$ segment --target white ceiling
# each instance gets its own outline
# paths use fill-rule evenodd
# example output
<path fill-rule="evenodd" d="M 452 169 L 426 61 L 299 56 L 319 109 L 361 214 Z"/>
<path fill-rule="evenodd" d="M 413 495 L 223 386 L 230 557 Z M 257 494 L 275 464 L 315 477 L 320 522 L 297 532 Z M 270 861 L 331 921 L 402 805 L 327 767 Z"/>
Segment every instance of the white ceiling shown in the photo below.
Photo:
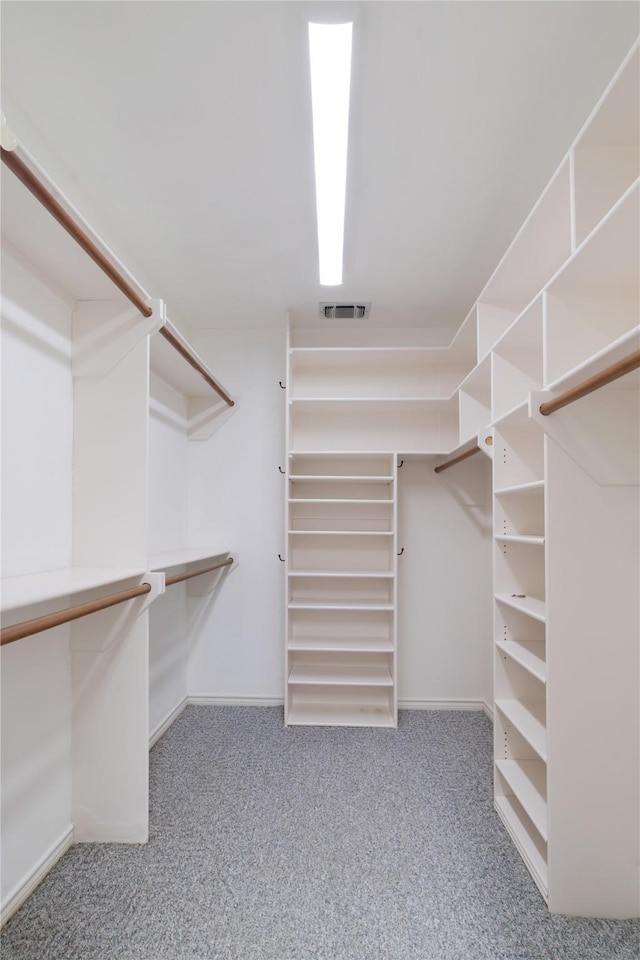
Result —
<path fill-rule="evenodd" d="M 355 16 L 344 283 L 339 289 L 318 286 L 306 22 L 318 14 L 318 4 L 299 2 L 2 2 L 2 83 L 8 97 L 69 171 L 69 181 L 99 209 L 124 261 L 131 251 L 180 325 L 213 326 L 280 324 L 289 309 L 299 323 L 315 322 L 319 300 L 358 298 L 373 301 L 372 325 L 458 327 L 639 31 L 636 2 L 370 2 L 340 5 Z"/>

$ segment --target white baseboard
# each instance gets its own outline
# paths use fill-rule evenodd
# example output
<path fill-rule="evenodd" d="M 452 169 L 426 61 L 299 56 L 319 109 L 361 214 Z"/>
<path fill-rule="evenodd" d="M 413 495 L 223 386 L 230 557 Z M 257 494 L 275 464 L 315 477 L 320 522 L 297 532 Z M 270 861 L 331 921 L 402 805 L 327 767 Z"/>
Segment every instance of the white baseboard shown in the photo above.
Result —
<path fill-rule="evenodd" d="M 149 738 L 149 750 L 151 750 L 182 712 L 185 708 L 189 699 L 185 697 L 178 704 L 156 728 L 151 734 Z"/>
<path fill-rule="evenodd" d="M 482 711 L 486 708 L 484 702 L 479 700 L 398 700 L 398 709 L 415 710 L 443 710 Z"/>
<path fill-rule="evenodd" d="M 190 695 L 187 699 L 188 705 L 218 705 L 241 706 L 259 706 L 268 707 L 283 706 L 284 702 L 283 698 L 253 697 L 210 696 L 205 695 Z"/>
<path fill-rule="evenodd" d="M 489 720 L 493 723 L 494 721 L 494 712 L 492 707 L 487 701 L 483 701 L 482 707 L 483 711 Z"/>
<path fill-rule="evenodd" d="M 0 916 L 0 926 L 5 924 L 16 911 L 22 906 L 38 885 L 73 844 L 73 826 L 70 825 L 35 865 L 26 876 L 11 892 L 2 905 Z"/>

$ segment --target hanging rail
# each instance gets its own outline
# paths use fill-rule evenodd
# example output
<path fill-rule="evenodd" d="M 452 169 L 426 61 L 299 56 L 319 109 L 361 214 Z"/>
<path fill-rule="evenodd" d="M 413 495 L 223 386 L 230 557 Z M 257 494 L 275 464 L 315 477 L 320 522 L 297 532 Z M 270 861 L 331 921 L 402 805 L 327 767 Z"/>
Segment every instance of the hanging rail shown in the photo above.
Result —
<path fill-rule="evenodd" d="M 595 375 L 572 388 L 568 389 L 553 399 L 545 402 L 538 408 L 542 416 L 547 416 L 559 409 L 583 397 L 605 385 L 640 367 L 640 349 L 611 365 Z"/>
<path fill-rule="evenodd" d="M 169 586 L 176 583 L 181 582 L 224 567 L 230 566 L 234 562 L 233 558 L 228 558 L 227 560 L 189 572 L 175 575 L 165 578 L 165 586 Z"/>
<path fill-rule="evenodd" d="M 58 199 L 46 183 L 32 168 L 36 166 L 15 140 L 12 150 L 0 145 L 1 160 L 78 244 L 144 317 L 150 317 L 153 311 L 151 306 L 134 287 L 123 270 L 119 269 L 100 248 L 81 223 L 79 216 L 75 217 Z M 162 327 L 159 331 L 179 354 L 192 366 L 207 383 L 231 408 L 235 403 L 203 366 L 176 337 L 167 327 Z"/>
<path fill-rule="evenodd" d="M 225 391 L 211 376 L 208 372 L 180 341 L 172 331 L 166 325 L 160 328 L 159 332 L 171 345 L 200 375 L 207 383 L 221 398 L 229 407 L 233 407 L 235 403 Z"/>
<path fill-rule="evenodd" d="M 470 449 L 455 456 L 436 467 L 434 472 L 439 473 L 480 452 L 480 447 L 477 444 Z"/>
<path fill-rule="evenodd" d="M 110 607 L 136 598 L 150 592 L 152 588 L 149 583 L 143 583 L 136 587 L 95 600 L 79 604 L 57 612 L 19 623 L 1 630 L 0 639 L 0 645 L 5 645 L 26 637 L 72 621 Z"/>

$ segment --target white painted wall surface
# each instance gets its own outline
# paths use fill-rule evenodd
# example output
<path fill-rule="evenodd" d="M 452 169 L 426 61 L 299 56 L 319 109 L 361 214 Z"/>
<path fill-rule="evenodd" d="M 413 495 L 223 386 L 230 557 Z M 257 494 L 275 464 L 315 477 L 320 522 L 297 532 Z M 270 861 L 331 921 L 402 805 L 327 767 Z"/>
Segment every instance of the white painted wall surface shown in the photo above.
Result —
<path fill-rule="evenodd" d="M 71 307 L 58 292 L 34 274 L 18 256 L 3 256 L 2 287 L 2 489 L 3 577 L 69 566 L 71 547 L 72 433 L 73 392 L 70 365 Z M 2 744 L 2 905 L 24 883 L 46 854 L 71 827 L 71 701 L 68 626 L 6 646 L 1 653 Z"/>
<path fill-rule="evenodd" d="M 189 598 L 191 650 L 189 670 L 189 695 L 225 698 L 283 698 L 284 605 L 283 566 L 277 555 L 284 552 L 283 519 L 284 477 L 277 471 L 285 459 L 285 393 L 277 383 L 285 380 L 285 328 L 277 330 L 191 331 L 192 345 L 238 402 L 237 410 L 209 441 L 189 444 L 189 539 L 193 545 L 221 539 L 239 558 L 239 566 L 223 580 L 219 590 L 206 598 Z"/>
<path fill-rule="evenodd" d="M 491 649 L 492 613 L 491 471 L 488 459 L 479 455 L 441 474 L 434 474 L 434 462 L 406 460 L 398 472 L 398 549 L 406 551 L 398 561 L 398 694 L 400 702 L 479 701 L 492 705 Z"/>
<path fill-rule="evenodd" d="M 187 401 L 152 374 L 151 381 L 149 441 L 149 550 L 151 554 L 168 551 L 188 546 L 188 441 L 186 435 Z M 151 605 L 149 612 L 149 734 L 153 734 L 187 695 L 187 670 L 188 654 L 186 584 L 175 584 Z"/>

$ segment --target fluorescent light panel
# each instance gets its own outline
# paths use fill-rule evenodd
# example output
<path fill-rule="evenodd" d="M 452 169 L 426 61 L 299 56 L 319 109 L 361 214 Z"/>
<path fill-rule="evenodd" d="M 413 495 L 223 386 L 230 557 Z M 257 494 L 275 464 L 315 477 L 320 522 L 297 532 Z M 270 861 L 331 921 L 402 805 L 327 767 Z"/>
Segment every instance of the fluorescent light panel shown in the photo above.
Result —
<path fill-rule="evenodd" d="M 333 25 L 309 23 L 309 32 L 316 192 L 319 256 L 319 284 L 333 286 L 342 284 L 342 273 L 347 157 L 352 38 L 352 23 Z"/>

